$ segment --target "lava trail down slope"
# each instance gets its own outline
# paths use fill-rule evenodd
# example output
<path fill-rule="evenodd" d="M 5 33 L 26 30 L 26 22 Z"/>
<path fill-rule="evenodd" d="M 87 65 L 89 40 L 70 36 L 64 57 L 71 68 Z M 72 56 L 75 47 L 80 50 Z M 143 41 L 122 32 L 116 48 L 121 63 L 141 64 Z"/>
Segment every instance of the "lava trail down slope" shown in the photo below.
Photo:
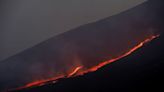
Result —
<path fill-rule="evenodd" d="M 99 68 L 105 65 L 120 59 L 130 54 L 148 42 L 159 36 L 162 32 L 161 33 L 163 22 L 162 20 L 163 16 L 163 3 L 160 2 L 163 0 L 150 0 L 138 6 L 126 11 L 114 16 L 106 18 L 102 20 L 92 23 L 87 24 L 61 34 L 39 44 L 20 53 L 5 60 L 0 62 L 0 90 L 12 90 L 32 87 L 35 86 L 40 86 L 49 83 L 58 81 L 62 78 L 66 78 L 79 75 L 82 75 L 89 72 L 95 71 Z"/>

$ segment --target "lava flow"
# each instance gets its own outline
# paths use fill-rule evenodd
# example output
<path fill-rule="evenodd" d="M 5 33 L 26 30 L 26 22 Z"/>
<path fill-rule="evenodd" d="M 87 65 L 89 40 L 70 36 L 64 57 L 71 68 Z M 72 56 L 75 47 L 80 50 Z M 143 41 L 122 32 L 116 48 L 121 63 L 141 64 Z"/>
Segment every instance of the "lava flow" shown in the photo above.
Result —
<path fill-rule="evenodd" d="M 155 35 L 157 36 L 152 36 L 149 38 L 139 43 L 139 44 L 132 48 L 122 55 L 118 57 L 105 61 L 99 64 L 88 69 L 84 69 L 83 70 L 84 66 L 79 66 L 77 67 L 71 72 L 66 76 L 64 76 L 64 75 L 52 78 L 41 80 L 36 81 L 29 83 L 22 87 L 17 88 L 16 90 L 20 90 L 21 89 L 33 87 L 40 86 L 51 83 L 55 83 L 59 80 L 57 79 L 66 78 L 67 78 L 76 76 L 86 74 L 86 73 L 95 71 L 103 66 L 113 62 L 122 58 L 130 54 L 141 47 L 146 43 L 149 42 L 159 36 L 160 35 Z"/>
<path fill-rule="evenodd" d="M 14 90 L 19 90 L 27 88 L 35 87 L 36 86 L 40 86 L 51 83 L 56 83 L 58 79 L 66 77 L 66 78 L 71 77 L 75 75 L 76 75 L 76 73 L 83 67 L 81 66 L 80 66 L 76 68 L 67 76 L 60 76 L 56 77 L 43 80 L 40 80 L 29 83 L 24 86 L 16 88 L 17 89 L 11 89 L 11 91 Z M 10 90 L 9 89 L 9 91 L 10 91 Z"/>
<path fill-rule="evenodd" d="M 154 36 L 152 36 L 149 38 L 139 43 L 139 44 L 132 48 L 127 52 L 121 56 L 120 56 L 116 58 L 114 58 L 110 60 L 108 60 L 99 64 L 98 65 L 91 68 L 87 70 L 82 72 L 81 75 L 83 75 L 85 73 L 91 72 L 95 71 L 103 66 L 113 62 L 122 58 L 129 55 L 133 52 L 141 47 L 146 43 L 149 42 L 154 39 L 160 36 L 158 35 Z"/>
<path fill-rule="evenodd" d="M 76 75 L 76 73 L 83 67 L 81 66 L 80 66 L 76 68 L 75 69 L 72 73 L 71 73 L 67 76 L 70 77 Z"/>

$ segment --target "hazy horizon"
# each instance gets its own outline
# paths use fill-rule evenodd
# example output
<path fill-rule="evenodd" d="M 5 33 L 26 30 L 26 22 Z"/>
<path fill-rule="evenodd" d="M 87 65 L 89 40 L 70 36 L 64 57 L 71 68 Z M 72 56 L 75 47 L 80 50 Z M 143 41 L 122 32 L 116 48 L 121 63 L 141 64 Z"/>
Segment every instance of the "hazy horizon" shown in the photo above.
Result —
<path fill-rule="evenodd" d="M 57 35 L 70 30 L 79 26 L 82 25 L 99 20 L 114 15 L 131 8 L 146 1 L 147 0 L 126 0 L 123 2 L 121 2 L 122 0 L 89 0 L 53 0 L 34 0 L 36 1 L 30 0 L 22 0 L 12 1 L 4 0 L 6 1 L 1 1 L 1 5 L 0 10 L 1 13 L 0 18 L 2 20 L 0 23 L 1 24 L 0 29 L 0 45 L 1 43 L 0 50 L 0 60 L 2 60 L 22 51 L 50 38 Z"/>

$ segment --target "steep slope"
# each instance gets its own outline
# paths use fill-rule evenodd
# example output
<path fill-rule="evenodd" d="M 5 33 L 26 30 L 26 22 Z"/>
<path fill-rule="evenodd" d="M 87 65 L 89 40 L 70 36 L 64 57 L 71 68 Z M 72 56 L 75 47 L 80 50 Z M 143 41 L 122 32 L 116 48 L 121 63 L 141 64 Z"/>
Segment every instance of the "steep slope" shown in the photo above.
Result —
<path fill-rule="evenodd" d="M 70 92 L 78 92 L 76 91 L 85 92 L 89 91 L 94 92 L 129 92 L 150 91 L 164 91 L 163 86 L 164 78 L 163 80 L 164 74 L 163 76 L 164 70 L 164 56 L 163 58 L 164 52 L 164 37 L 163 33 L 160 37 L 145 45 L 127 57 L 125 57 L 121 59 L 116 62 L 109 64 L 103 67 L 95 72 L 89 73 L 85 75 L 72 78 L 64 79 L 60 79 L 57 83 L 48 85 L 20 90 L 20 92 Z"/>
<path fill-rule="evenodd" d="M 79 75 L 86 73 L 90 71 L 94 71 L 106 64 L 113 62 L 123 57 L 128 55 L 156 37 L 160 32 L 162 28 L 161 26 L 163 21 L 161 21 L 163 11 L 161 3 L 152 1 L 150 1 L 143 4 L 132 9 L 115 16 L 110 17 L 97 22 L 84 25 L 75 29 L 54 37 L 44 42 L 10 58 L 0 62 L 0 74 L 2 74 L 0 77 L 0 89 L 7 89 L 24 88 L 34 86 L 38 86 L 45 82 L 55 80 L 59 78 L 74 76 Z M 110 61 L 107 63 L 103 62 Z"/>
<path fill-rule="evenodd" d="M 163 86 L 164 78 L 163 80 L 164 74 L 163 76 L 164 68 L 164 56 L 163 58 L 164 52 L 164 35 L 161 35 L 160 37 L 145 45 L 127 57 L 125 57 L 119 60 L 118 61 L 105 66 L 95 72 L 89 73 L 85 75 L 67 79 L 61 79 L 58 83 L 46 85 L 45 86 L 37 87 L 21 90 L 18 92 L 46 92 L 44 91 L 53 92 L 76 92 L 80 90 L 80 92 L 84 92 L 88 91 L 95 92 L 109 92 L 107 91 L 114 92 L 129 92 L 150 91 L 164 91 Z"/>

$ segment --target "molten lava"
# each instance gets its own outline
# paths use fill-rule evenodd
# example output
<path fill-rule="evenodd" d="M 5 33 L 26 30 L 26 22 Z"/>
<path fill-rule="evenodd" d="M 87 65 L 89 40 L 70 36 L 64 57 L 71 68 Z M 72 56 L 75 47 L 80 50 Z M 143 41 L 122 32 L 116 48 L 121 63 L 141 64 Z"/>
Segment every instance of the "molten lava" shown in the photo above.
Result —
<path fill-rule="evenodd" d="M 127 52 L 121 56 L 120 56 L 116 58 L 114 58 L 110 60 L 108 60 L 99 64 L 99 65 L 93 67 L 88 70 L 82 72 L 81 75 L 88 72 L 92 72 L 95 71 L 103 66 L 113 62 L 122 58 L 130 54 L 141 47 L 146 43 L 149 42 L 154 39 L 160 36 L 158 35 L 154 36 L 152 36 L 152 37 L 141 42 L 139 44 L 132 48 Z"/>
<path fill-rule="evenodd" d="M 80 66 L 76 68 L 75 69 L 73 72 L 68 75 L 68 77 L 70 77 L 76 74 L 82 67 L 83 66 Z"/>
<path fill-rule="evenodd" d="M 150 38 L 146 39 L 145 40 L 141 42 L 137 45 L 127 51 L 127 52 L 120 56 L 106 61 L 102 62 L 99 64 L 88 69 L 84 69 L 83 70 L 84 66 L 79 66 L 77 67 L 71 72 L 66 76 L 62 75 L 57 77 L 46 79 L 36 81 L 29 83 L 22 87 L 17 88 L 16 90 L 18 90 L 31 87 L 40 86 L 50 83 L 57 83 L 55 82 L 59 80 L 57 79 L 66 78 L 73 77 L 75 76 L 82 75 L 86 73 L 95 71 L 103 66 L 113 62 L 122 58 L 130 54 L 141 47 L 146 43 L 149 42 L 155 38 L 159 36 L 160 35 L 155 35 L 157 36 L 151 36 Z"/>

